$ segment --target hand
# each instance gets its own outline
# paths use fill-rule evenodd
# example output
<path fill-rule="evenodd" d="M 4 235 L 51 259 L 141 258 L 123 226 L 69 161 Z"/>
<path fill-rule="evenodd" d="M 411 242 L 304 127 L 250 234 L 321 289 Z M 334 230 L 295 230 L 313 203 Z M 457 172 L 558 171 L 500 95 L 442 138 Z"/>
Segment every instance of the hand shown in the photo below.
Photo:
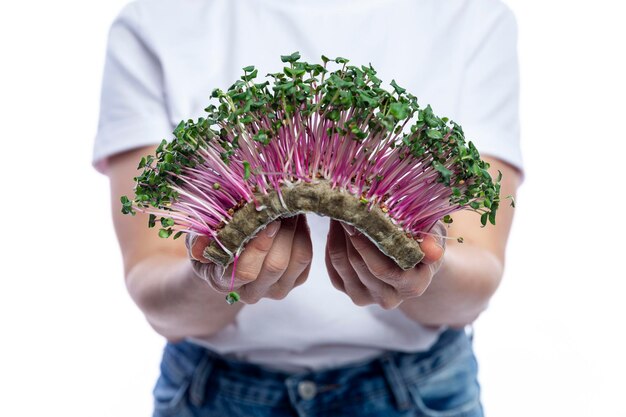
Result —
<path fill-rule="evenodd" d="M 404 300 L 421 296 L 427 289 L 443 261 L 445 243 L 446 227 L 439 221 L 430 232 L 441 237 L 426 235 L 420 246 L 425 255 L 424 259 L 412 269 L 404 271 L 390 258 L 381 252 L 368 238 L 357 231 L 353 226 L 331 219 L 327 241 L 325 257 L 327 269 L 333 286 L 348 295 L 357 306 L 376 304 L 387 310 L 398 307 Z"/>
<path fill-rule="evenodd" d="M 309 228 L 304 213 L 299 215 L 272 222 L 247 243 L 237 262 L 233 289 L 239 293 L 241 301 L 247 304 L 254 304 L 263 298 L 282 299 L 294 288 L 305 282 L 311 267 L 312 247 Z M 195 273 L 214 289 L 225 294 L 230 293 L 233 263 L 231 263 L 226 269 L 204 258 L 202 254 L 209 241 L 207 236 L 189 234 L 187 240 L 188 251 Z"/>

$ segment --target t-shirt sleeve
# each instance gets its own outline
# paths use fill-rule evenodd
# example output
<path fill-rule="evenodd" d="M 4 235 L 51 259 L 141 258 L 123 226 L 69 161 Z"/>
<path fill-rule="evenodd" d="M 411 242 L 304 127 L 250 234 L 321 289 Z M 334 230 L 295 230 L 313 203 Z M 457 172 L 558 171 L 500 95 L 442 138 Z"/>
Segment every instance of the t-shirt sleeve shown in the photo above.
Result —
<path fill-rule="evenodd" d="M 162 139 L 170 136 L 173 128 L 169 119 L 164 97 L 162 72 L 158 57 L 151 48 L 143 35 L 136 3 L 131 3 L 122 10 L 111 26 L 108 39 L 102 84 L 99 120 L 93 149 L 92 164 L 100 173 L 107 173 L 107 158 L 112 155 L 138 147 L 159 143 Z"/>
<path fill-rule="evenodd" d="M 463 128 L 467 140 L 473 140 L 481 155 L 495 157 L 517 168 L 523 173 L 522 155 L 520 145 L 519 102 L 519 76 L 517 52 L 517 27 L 514 15 L 505 5 L 495 2 L 482 2 L 494 7 L 483 6 L 485 10 L 475 10 L 475 14 L 470 17 L 466 35 L 468 44 L 463 86 L 461 90 L 459 121 Z"/>

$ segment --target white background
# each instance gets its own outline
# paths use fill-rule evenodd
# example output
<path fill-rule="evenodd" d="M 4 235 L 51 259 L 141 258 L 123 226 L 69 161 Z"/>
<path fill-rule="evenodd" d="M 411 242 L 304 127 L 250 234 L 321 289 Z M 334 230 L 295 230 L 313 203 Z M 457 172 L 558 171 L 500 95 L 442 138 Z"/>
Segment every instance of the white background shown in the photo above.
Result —
<path fill-rule="evenodd" d="M 90 167 L 90 153 L 97 120 L 100 83 L 108 26 L 125 1 L 32 1 L 0 3 L 0 128 L 2 143 L 0 148 L 2 257 L 0 287 L 0 414 L 4 416 L 149 416 L 151 403 L 150 391 L 157 375 L 162 339 L 151 330 L 124 290 L 120 258 L 109 215 L 108 181 Z M 624 321 L 626 317 L 624 185 L 626 154 L 626 31 L 624 2 L 616 0 L 577 1 L 509 0 L 519 24 L 522 89 L 523 147 L 527 176 L 519 195 L 505 278 L 488 311 L 476 323 L 476 347 L 479 358 L 484 404 L 488 417 L 589 416 L 626 416 L 624 397 L 626 371 Z"/>

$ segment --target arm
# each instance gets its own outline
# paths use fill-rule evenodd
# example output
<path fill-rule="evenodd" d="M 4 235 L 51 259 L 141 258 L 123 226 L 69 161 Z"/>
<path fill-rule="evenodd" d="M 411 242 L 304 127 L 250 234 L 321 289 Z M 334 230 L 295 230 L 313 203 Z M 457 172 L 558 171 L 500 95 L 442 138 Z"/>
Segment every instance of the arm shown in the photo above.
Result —
<path fill-rule="evenodd" d="M 487 306 L 490 299 L 498 287 L 503 274 L 505 263 L 505 249 L 512 223 L 514 210 L 504 198 L 509 195 L 515 196 L 520 182 L 520 175 L 516 169 L 496 159 L 484 158 L 491 165 L 490 172 L 493 178 L 499 169 L 502 173 L 501 196 L 502 202 L 496 216 L 496 225 L 489 225 L 481 229 L 476 213 L 466 211 L 458 212 L 453 216 L 454 221 L 448 230 L 448 236 L 464 237 L 464 243 L 459 243 L 454 239 L 448 241 L 441 266 L 433 278 L 428 290 L 420 297 L 403 302 L 400 308 L 408 317 L 423 324 L 436 326 L 441 325 L 461 326 L 473 322 Z"/>
<path fill-rule="evenodd" d="M 426 256 L 424 261 L 411 270 L 403 271 L 390 259 L 383 254 L 365 237 L 347 228 L 345 234 L 336 221 L 329 233 L 326 257 L 328 271 L 335 287 L 347 293 L 357 305 L 379 304 L 384 308 L 398 308 L 409 318 L 427 326 L 460 326 L 471 323 L 486 307 L 490 298 L 498 287 L 504 268 L 505 248 L 513 216 L 513 210 L 504 200 L 496 217 L 496 226 L 490 225 L 482 229 L 475 213 L 464 211 L 455 214 L 453 223 L 448 230 L 449 236 L 465 238 L 461 245 L 454 240 L 449 242 L 445 251 L 433 237 L 427 237 L 421 245 Z M 499 169 L 503 174 L 501 196 L 514 195 L 521 179 L 516 169 L 496 159 L 485 158 L 491 165 L 490 172 L 494 177 Z"/>
<path fill-rule="evenodd" d="M 140 213 L 132 217 L 120 213 L 119 197 L 123 195 L 133 195 L 133 177 L 137 176 L 136 166 L 141 157 L 154 151 L 153 147 L 136 149 L 110 157 L 108 174 L 110 179 L 113 220 L 123 257 L 126 285 L 131 296 L 156 331 L 170 340 L 176 340 L 186 337 L 207 337 L 219 331 L 235 319 L 243 304 L 227 305 L 223 295 L 228 292 L 232 270 L 231 265 L 223 273 L 219 273 L 213 264 L 200 256 L 208 241 L 202 237 L 197 238 L 188 251 L 182 239 L 178 240 L 159 238 L 153 229 L 147 229 L 148 216 Z M 282 298 L 294 287 L 303 283 L 307 278 L 312 255 L 310 237 L 304 216 L 288 220 L 275 222 L 248 242 L 238 261 L 235 283 L 244 303 L 254 303 L 264 297 L 277 299 Z"/>

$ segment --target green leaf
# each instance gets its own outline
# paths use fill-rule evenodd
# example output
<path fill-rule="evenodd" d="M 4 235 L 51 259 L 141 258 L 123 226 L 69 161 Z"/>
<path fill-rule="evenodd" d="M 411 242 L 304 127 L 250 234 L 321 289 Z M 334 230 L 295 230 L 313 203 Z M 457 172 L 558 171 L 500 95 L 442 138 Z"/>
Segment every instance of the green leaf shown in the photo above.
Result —
<path fill-rule="evenodd" d="M 240 295 L 236 292 L 233 291 L 226 295 L 226 300 L 229 305 L 231 305 L 239 301 L 240 299 Z"/>
<path fill-rule="evenodd" d="M 254 84 L 255 88 L 259 89 L 260 90 L 268 86 L 269 85 L 269 81 L 265 81 L 261 83 L 256 83 Z"/>
<path fill-rule="evenodd" d="M 159 232 L 159 237 L 162 238 L 167 238 L 172 234 L 172 230 L 170 229 L 160 229 Z"/>
<path fill-rule="evenodd" d="M 486 226 L 489 214 L 489 212 L 486 212 L 482 214 L 481 217 L 480 222 L 481 220 L 482 227 Z"/>
<path fill-rule="evenodd" d="M 367 136 L 367 134 L 357 127 L 355 127 L 351 129 L 351 131 L 355 136 L 356 138 L 361 140 L 366 138 Z"/>
<path fill-rule="evenodd" d="M 394 126 L 395 126 L 396 122 L 392 115 L 388 115 L 379 119 L 380 123 L 389 131 L 392 131 Z"/>
<path fill-rule="evenodd" d="M 132 207 L 133 203 L 127 196 L 122 196 L 120 199 L 122 206 L 121 212 L 124 214 L 130 214 L 134 216 L 136 214 Z"/>
<path fill-rule="evenodd" d="M 251 173 L 250 170 L 250 166 L 249 162 L 245 161 L 243 162 L 244 174 L 244 178 L 242 179 L 246 180 L 249 179 Z"/>
<path fill-rule="evenodd" d="M 241 79 L 245 81 L 249 81 L 255 78 L 256 78 L 257 74 L 258 74 L 258 70 L 254 69 L 251 73 L 243 76 L 241 76 Z"/>
<path fill-rule="evenodd" d="M 442 220 L 444 224 L 449 224 L 453 223 L 453 218 L 449 215 L 445 215 Z"/>
<path fill-rule="evenodd" d="M 403 87 L 398 86 L 394 79 L 392 80 L 390 84 L 394 89 L 397 94 L 400 95 L 406 92 L 406 89 L 402 88 Z"/>
<path fill-rule="evenodd" d="M 340 117 L 340 113 L 337 109 L 333 110 L 329 113 L 328 113 L 326 117 L 331 120 L 337 122 L 335 121 L 339 121 Z"/>
<path fill-rule="evenodd" d="M 155 226 L 156 222 L 156 215 L 152 214 L 151 213 L 149 217 L 148 226 L 149 228 L 153 228 Z"/>
<path fill-rule="evenodd" d="M 294 69 L 288 67 L 284 67 L 283 70 L 285 73 L 287 75 L 292 78 L 300 77 L 300 76 L 304 75 L 306 71 L 303 69 L 298 69 L 294 68 Z"/>
<path fill-rule="evenodd" d="M 452 173 L 452 171 L 448 169 L 443 165 L 437 161 L 433 161 L 433 167 L 440 173 L 441 177 L 442 178 L 445 185 L 449 185 L 450 184 L 450 180 Z"/>
<path fill-rule="evenodd" d="M 253 140 L 261 143 L 264 145 L 268 145 L 269 143 L 269 138 L 265 131 L 259 131 L 258 133 L 253 136 Z"/>
<path fill-rule="evenodd" d="M 370 107 L 376 107 L 378 103 L 378 101 L 373 97 L 369 96 L 366 92 L 359 90 L 358 93 L 360 98 Z"/>
<path fill-rule="evenodd" d="M 435 116 L 431 114 L 427 114 L 424 119 L 425 122 L 428 127 L 433 128 L 440 126 L 440 122 Z"/>
<path fill-rule="evenodd" d="M 515 208 L 516 205 L 514 197 L 511 195 L 510 195 L 506 197 L 506 199 L 510 199 L 511 201 L 510 203 L 511 207 Z"/>
<path fill-rule="evenodd" d="M 247 66 L 242 69 L 246 72 L 253 72 L 251 71 L 255 70 L 255 66 L 251 65 L 249 66 Z"/>
<path fill-rule="evenodd" d="M 174 131 L 173 130 L 174 135 L 178 137 L 180 133 L 184 130 L 185 126 L 185 121 L 181 121 L 177 126 Z"/>
<path fill-rule="evenodd" d="M 390 113 L 397 119 L 400 120 L 406 119 L 406 116 L 407 118 L 409 112 L 409 108 L 408 103 L 403 103 L 395 102 L 397 103 L 392 103 L 389 108 Z"/>
<path fill-rule="evenodd" d="M 164 217 L 161 217 L 160 221 L 161 225 L 165 228 L 169 227 L 174 226 L 175 222 L 173 219 Z"/>
<path fill-rule="evenodd" d="M 293 63 L 297 61 L 302 56 L 298 53 L 300 52 L 295 52 L 289 55 L 281 55 L 281 61 L 284 62 L 288 62 Z"/>
<path fill-rule="evenodd" d="M 443 137 L 442 133 L 439 131 L 435 129 L 430 129 L 426 131 L 427 136 L 432 139 L 442 139 Z"/>

